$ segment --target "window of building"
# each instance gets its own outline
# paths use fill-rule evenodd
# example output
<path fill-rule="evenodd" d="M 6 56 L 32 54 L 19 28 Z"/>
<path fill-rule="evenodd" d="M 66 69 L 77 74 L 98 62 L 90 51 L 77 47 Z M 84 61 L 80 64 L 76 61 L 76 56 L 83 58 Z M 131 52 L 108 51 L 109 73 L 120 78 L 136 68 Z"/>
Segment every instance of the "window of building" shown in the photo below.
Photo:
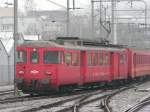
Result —
<path fill-rule="evenodd" d="M 38 59 L 39 55 L 37 50 L 33 50 L 35 51 L 31 51 L 31 55 L 30 58 L 31 56 L 30 60 L 31 58 L 31 63 L 35 64 L 38 63 Z"/>
<path fill-rule="evenodd" d="M 20 63 L 25 63 L 26 61 L 27 56 L 26 55 L 26 51 L 17 51 L 17 62 Z"/>
<path fill-rule="evenodd" d="M 65 61 L 66 65 L 71 65 L 71 53 L 66 53 L 65 56 Z"/>
<path fill-rule="evenodd" d="M 61 61 L 60 56 L 60 52 L 56 51 L 47 51 L 45 52 L 44 53 L 44 63 L 47 64 L 59 64 Z"/>
<path fill-rule="evenodd" d="M 1 31 L 5 31 L 8 32 L 13 31 L 13 25 L 11 24 L 2 24 L 1 29 Z"/>

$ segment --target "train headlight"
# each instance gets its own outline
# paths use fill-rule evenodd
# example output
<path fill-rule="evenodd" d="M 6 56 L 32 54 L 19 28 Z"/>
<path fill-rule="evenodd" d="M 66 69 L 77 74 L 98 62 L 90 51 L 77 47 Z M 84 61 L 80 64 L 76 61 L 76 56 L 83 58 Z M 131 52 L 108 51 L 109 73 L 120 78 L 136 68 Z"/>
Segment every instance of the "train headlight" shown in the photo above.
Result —
<path fill-rule="evenodd" d="M 45 74 L 47 75 L 51 75 L 53 74 L 49 71 L 46 71 Z"/>
<path fill-rule="evenodd" d="M 19 70 L 18 74 L 22 75 L 26 73 L 24 71 L 20 71 Z"/>
<path fill-rule="evenodd" d="M 35 70 L 31 70 L 30 73 L 31 74 L 39 74 L 39 71 Z"/>

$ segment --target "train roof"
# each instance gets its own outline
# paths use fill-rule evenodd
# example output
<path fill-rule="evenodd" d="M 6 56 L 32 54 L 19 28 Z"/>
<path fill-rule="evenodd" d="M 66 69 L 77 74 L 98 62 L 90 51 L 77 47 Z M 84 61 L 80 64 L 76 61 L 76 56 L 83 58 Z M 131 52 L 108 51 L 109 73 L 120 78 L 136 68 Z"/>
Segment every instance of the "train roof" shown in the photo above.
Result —
<path fill-rule="evenodd" d="M 77 50 L 100 50 L 115 51 L 124 51 L 125 49 L 125 47 L 110 46 L 103 46 L 105 45 L 99 46 L 90 46 L 86 45 L 88 46 L 84 45 L 85 46 L 81 45 L 73 44 L 69 43 L 63 44 L 64 45 L 58 43 L 54 41 L 26 41 L 22 44 L 18 45 L 18 47 L 42 47 L 40 48 L 46 47 L 61 48 L 68 49 L 72 50 L 70 49 Z"/>

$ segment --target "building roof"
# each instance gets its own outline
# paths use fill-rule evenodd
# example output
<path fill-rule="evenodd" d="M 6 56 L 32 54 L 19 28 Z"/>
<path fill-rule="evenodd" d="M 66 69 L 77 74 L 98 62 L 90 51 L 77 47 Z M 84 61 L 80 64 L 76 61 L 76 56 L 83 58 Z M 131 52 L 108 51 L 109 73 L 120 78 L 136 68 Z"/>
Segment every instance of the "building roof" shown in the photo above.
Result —
<path fill-rule="evenodd" d="M 66 16 L 67 18 L 66 13 L 67 15 L 66 11 L 55 10 L 53 11 L 30 11 L 28 14 L 28 16 L 44 17 L 43 19 L 45 19 L 51 21 L 64 22 L 66 21 Z"/>

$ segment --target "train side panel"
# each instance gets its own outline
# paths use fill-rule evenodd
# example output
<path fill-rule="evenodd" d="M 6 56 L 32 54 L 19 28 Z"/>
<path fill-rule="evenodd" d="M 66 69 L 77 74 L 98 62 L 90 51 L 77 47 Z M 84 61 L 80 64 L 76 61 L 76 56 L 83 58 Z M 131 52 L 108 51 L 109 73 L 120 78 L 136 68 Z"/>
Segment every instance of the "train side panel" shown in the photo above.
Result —
<path fill-rule="evenodd" d="M 128 78 L 128 57 L 126 49 L 125 51 L 119 52 L 112 52 L 112 70 L 113 78 L 111 79 L 115 80 L 119 80 L 126 79 Z"/>
<path fill-rule="evenodd" d="M 150 53 L 149 52 L 141 51 L 131 50 L 131 55 L 132 53 L 131 57 L 132 61 L 131 62 L 132 68 L 131 66 L 132 70 L 132 74 L 131 72 L 133 78 L 134 77 L 138 77 L 145 76 L 150 74 Z"/>
<path fill-rule="evenodd" d="M 87 58 L 86 63 L 87 65 L 85 69 L 85 83 L 99 82 L 102 81 L 110 81 L 111 79 L 110 80 L 111 76 L 110 78 L 111 72 L 111 66 L 110 62 L 111 64 L 110 60 L 111 62 L 110 52 L 106 51 L 108 52 L 104 51 L 87 51 L 85 57 L 86 55 L 86 60 Z"/>
<path fill-rule="evenodd" d="M 62 66 L 59 66 L 57 73 L 57 80 L 58 86 L 67 85 L 71 84 L 69 85 L 79 84 L 81 82 L 80 69 L 80 51 L 68 50 L 64 50 L 63 53 L 62 59 L 63 58 Z"/>

